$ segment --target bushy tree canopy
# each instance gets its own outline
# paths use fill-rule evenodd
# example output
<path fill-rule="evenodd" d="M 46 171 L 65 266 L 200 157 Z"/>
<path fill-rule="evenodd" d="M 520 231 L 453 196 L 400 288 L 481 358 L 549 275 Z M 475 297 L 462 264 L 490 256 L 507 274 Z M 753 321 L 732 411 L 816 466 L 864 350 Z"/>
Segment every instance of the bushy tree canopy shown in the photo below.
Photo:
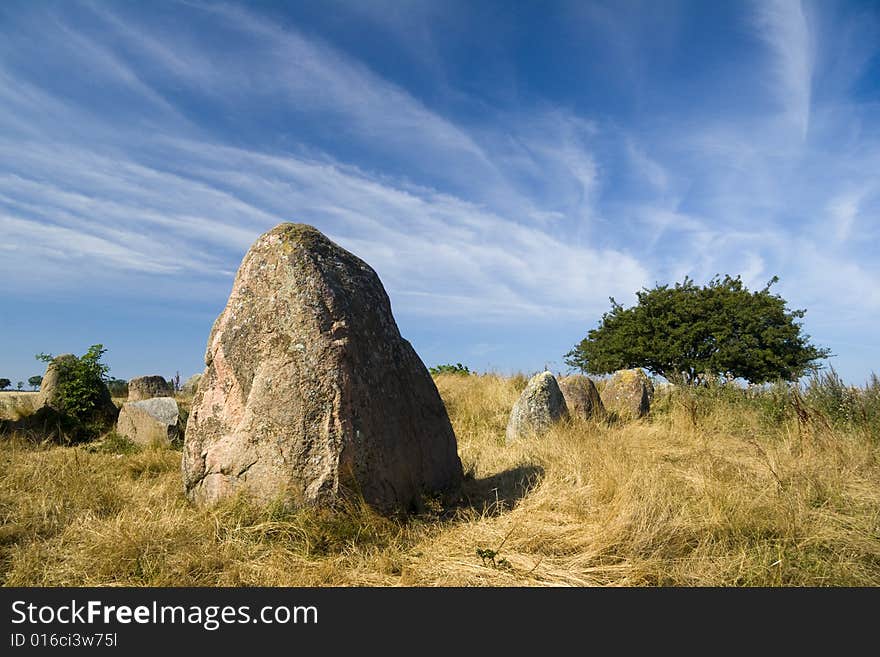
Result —
<path fill-rule="evenodd" d="M 468 367 L 463 365 L 460 363 L 453 364 L 442 364 L 428 368 L 431 375 L 450 374 L 469 375 L 471 373 Z"/>
<path fill-rule="evenodd" d="M 96 408 L 100 401 L 110 367 L 100 361 L 106 350 L 101 343 L 91 346 L 85 354 L 79 358 L 59 359 L 54 362 L 59 371 L 58 400 L 61 411 L 75 418 L 83 418 L 88 416 L 92 410 Z M 55 359 L 53 355 L 42 353 L 35 357 L 50 364 Z"/>
<path fill-rule="evenodd" d="M 637 292 L 638 304 L 627 309 L 611 298 L 612 309 L 604 314 L 599 325 L 565 356 L 567 364 L 589 373 L 600 374 L 628 368 L 642 367 L 673 382 L 693 384 L 705 381 L 708 376 L 740 378 L 756 383 L 780 379 L 794 380 L 818 366 L 817 361 L 830 356 L 830 351 L 810 344 L 808 335 L 801 334 L 801 324 L 796 321 L 804 316 L 806 310 L 787 310 L 785 299 L 770 293 L 770 287 L 779 280 L 775 277 L 759 292 L 750 292 L 738 277 L 713 278 L 705 287 L 699 287 L 689 277 L 671 287 L 662 285 Z"/>

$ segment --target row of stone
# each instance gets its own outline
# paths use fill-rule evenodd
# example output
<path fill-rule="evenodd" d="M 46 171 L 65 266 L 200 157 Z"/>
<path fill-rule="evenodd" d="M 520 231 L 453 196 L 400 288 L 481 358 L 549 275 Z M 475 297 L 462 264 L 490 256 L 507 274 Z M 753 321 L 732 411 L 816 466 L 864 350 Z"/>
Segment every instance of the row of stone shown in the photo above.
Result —
<path fill-rule="evenodd" d="M 433 380 L 409 342 L 401 336 L 391 311 L 390 301 L 374 269 L 308 225 L 286 223 L 261 236 L 242 260 L 229 298 L 208 339 L 204 368 L 186 425 L 181 468 L 185 495 L 196 504 L 209 504 L 240 492 L 263 504 L 282 499 L 301 505 L 332 504 L 342 496 L 356 495 L 379 510 L 418 508 L 423 494 L 457 496 L 464 476 L 451 423 Z M 532 380 L 511 414 L 508 437 L 544 430 L 568 413 L 589 417 L 619 408 L 614 379 L 600 398 L 590 379 L 575 379 L 560 386 L 552 375 L 545 372 Z M 105 386 L 100 405 L 120 433 L 140 443 L 174 440 L 180 433 L 180 410 L 161 376 L 130 381 L 131 397 L 118 414 Z M 647 412 L 648 401 L 644 393 L 634 407 L 636 416 Z M 639 376 L 620 374 L 624 389 Z"/>
<path fill-rule="evenodd" d="M 155 444 L 172 444 L 183 437 L 183 425 L 178 403 L 173 397 L 173 385 L 160 375 L 150 375 L 132 378 L 128 384 L 128 401 L 122 405 L 116 425 L 116 432 L 137 444 L 145 446 Z M 201 374 L 195 374 L 182 385 L 181 393 L 192 395 L 197 389 Z"/>
<path fill-rule="evenodd" d="M 181 418 L 177 402 L 172 396 L 172 385 L 160 376 L 142 376 L 129 380 L 129 400 L 117 410 L 106 385 L 101 384 L 94 406 L 88 419 L 96 426 L 108 429 L 115 425 L 117 433 L 141 445 L 172 443 L 181 437 Z M 64 373 L 70 370 L 61 365 L 76 358 L 73 354 L 63 354 L 53 359 L 47 366 L 34 406 L 35 410 L 33 423 L 44 417 L 47 425 L 64 411 L 60 392 L 64 384 Z"/>
<path fill-rule="evenodd" d="M 533 376 L 512 409 L 506 431 L 506 439 L 508 443 L 524 437 L 543 436 L 555 423 L 570 417 L 584 420 L 603 419 L 610 414 L 619 420 L 637 419 L 648 414 L 654 391 L 653 384 L 640 368 L 616 372 L 609 380 L 600 394 L 594 382 L 586 376 L 578 375 L 564 377 L 559 380 L 548 370 Z"/>
<path fill-rule="evenodd" d="M 400 336 L 386 291 L 373 268 L 306 224 L 283 223 L 261 236 L 246 254 L 237 273 L 229 299 L 208 337 L 204 370 L 186 427 L 182 464 L 184 490 L 189 499 L 200 505 L 241 493 L 266 504 L 283 497 L 299 505 L 331 504 L 342 495 L 355 494 L 379 510 L 418 508 L 422 494 L 456 496 L 464 478 L 455 435 L 433 379 L 407 340 Z M 650 385 L 641 370 L 617 373 L 599 396 L 594 383 L 583 376 L 558 384 L 550 372 L 534 377 L 511 413 L 507 438 L 543 432 L 566 414 L 588 418 L 608 411 L 621 417 L 645 415 L 649 409 Z"/>

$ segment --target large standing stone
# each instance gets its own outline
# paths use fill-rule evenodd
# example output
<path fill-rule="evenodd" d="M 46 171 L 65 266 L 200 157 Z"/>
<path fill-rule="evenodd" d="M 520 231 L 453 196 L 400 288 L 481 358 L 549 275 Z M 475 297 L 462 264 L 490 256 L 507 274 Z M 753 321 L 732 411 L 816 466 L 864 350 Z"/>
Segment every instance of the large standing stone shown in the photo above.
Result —
<path fill-rule="evenodd" d="M 617 371 L 607 383 L 601 394 L 601 399 L 606 409 L 610 412 L 614 412 L 618 418 L 624 420 L 640 418 L 648 414 L 650 407 L 649 385 L 652 383 L 640 368 Z"/>
<path fill-rule="evenodd" d="M 171 385 L 164 377 L 157 375 L 149 375 L 147 376 L 135 377 L 128 382 L 128 388 L 129 392 L 128 397 L 128 401 L 136 401 L 159 397 L 166 397 L 173 394 L 173 390 Z"/>
<path fill-rule="evenodd" d="M 552 425 L 559 420 L 569 415 L 565 400 L 555 377 L 548 371 L 537 374 L 530 379 L 526 387 L 512 409 L 506 431 L 506 441 L 510 443 L 522 437 L 539 436 L 547 432 Z"/>
<path fill-rule="evenodd" d="M 117 433 L 140 445 L 161 444 L 167 445 L 177 440 L 179 433 L 179 411 L 177 402 L 172 397 L 157 397 L 144 400 L 124 403 L 120 411 L 117 423 Z"/>
<path fill-rule="evenodd" d="M 590 378 L 582 375 L 573 375 L 559 379 L 558 384 L 565 400 L 570 416 L 586 420 L 603 418 L 606 412 L 595 384 Z"/>
<path fill-rule="evenodd" d="M 444 406 L 429 373 L 409 343 L 401 337 L 385 291 L 376 273 L 364 262 L 335 244 L 310 225 L 285 223 L 261 236 L 244 257 L 226 307 L 214 324 L 207 346 L 205 371 L 198 388 L 187 426 L 182 466 L 186 495 L 197 503 L 210 503 L 241 490 L 261 503 L 282 497 L 301 504 L 325 504 L 348 492 L 358 492 L 370 504 L 383 510 L 410 508 L 423 492 L 456 491 L 463 477 L 456 441 Z"/>

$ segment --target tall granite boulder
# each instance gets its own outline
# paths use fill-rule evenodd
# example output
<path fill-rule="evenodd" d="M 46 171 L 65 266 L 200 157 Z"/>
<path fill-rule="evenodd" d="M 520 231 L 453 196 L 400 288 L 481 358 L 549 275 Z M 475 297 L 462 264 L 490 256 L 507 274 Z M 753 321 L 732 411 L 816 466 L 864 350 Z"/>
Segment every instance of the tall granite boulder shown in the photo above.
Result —
<path fill-rule="evenodd" d="M 601 394 L 601 399 L 607 411 L 615 413 L 620 420 L 627 420 L 641 418 L 648 414 L 650 407 L 649 385 L 653 389 L 649 377 L 639 368 L 617 371 L 607 383 Z"/>
<path fill-rule="evenodd" d="M 565 400 L 556 379 L 550 371 L 535 374 L 529 381 L 521 395 L 512 408 L 506 430 L 506 439 L 507 443 L 526 437 L 539 436 L 547 432 L 553 424 L 569 416 Z"/>
<path fill-rule="evenodd" d="M 128 383 L 128 401 L 136 401 L 159 397 L 167 397 L 173 395 L 173 387 L 164 377 L 157 375 L 150 375 L 132 378 Z"/>
<path fill-rule="evenodd" d="M 558 379 L 558 384 L 565 400 L 570 416 L 586 420 L 605 418 L 606 413 L 605 409 L 595 384 L 590 378 L 582 375 L 572 375 Z"/>
<path fill-rule="evenodd" d="M 386 293 L 374 269 L 308 225 L 285 223 L 262 235 L 243 258 L 227 304 L 211 330 L 205 358 L 206 367 L 194 399 L 185 437 L 182 470 L 186 495 L 197 504 L 207 504 L 241 491 L 262 504 L 281 497 L 296 504 L 328 504 L 352 491 L 363 496 L 366 502 L 383 511 L 412 508 L 423 493 L 456 492 L 463 477 L 455 436 L 435 384 L 409 342 L 401 337 Z"/>
<path fill-rule="evenodd" d="M 156 397 L 149 399 L 125 403 L 121 408 L 117 422 L 117 433 L 128 438 L 133 442 L 145 446 L 153 444 L 169 445 L 178 439 L 180 432 L 179 422 L 180 418 L 178 405 L 175 399 L 170 397 Z"/>

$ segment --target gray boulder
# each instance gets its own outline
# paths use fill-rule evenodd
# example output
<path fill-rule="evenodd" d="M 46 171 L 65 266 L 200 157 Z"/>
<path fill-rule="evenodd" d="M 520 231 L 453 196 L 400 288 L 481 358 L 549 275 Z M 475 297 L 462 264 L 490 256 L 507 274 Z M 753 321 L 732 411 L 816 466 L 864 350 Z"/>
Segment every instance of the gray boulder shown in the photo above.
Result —
<path fill-rule="evenodd" d="M 150 375 L 133 378 L 128 382 L 129 390 L 128 401 L 136 401 L 159 397 L 167 397 L 173 395 L 173 387 L 164 377 L 157 375 Z"/>
<path fill-rule="evenodd" d="M 569 416 L 565 400 L 555 377 L 548 370 L 532 377 L 511 411 L 506 431 L 506 441 L 509 443 L 524 437 L 539 436 L 547 432 L 553 424 Z"/>
<path fill-rule="evenodd" d="M 139 401 L 127 402 L 122 406 L 117 423 L 117 433 L 140 445 L 162 444 L 167 445 L 177 440 L 180 432 L 179 422 L 180 418 L 178 405 L 174 398 L 168 397 L 157 397 Z"/>
<path fill-rule="evenodd" d="M 605 408 L 595 384 L 590 378 L 582 375 L 571 375 L 557 380 L 571 417 L 587 420 L 604 418 L 606 414 Z"/>
<path fill-rule="evenodd" d="M 430 374 L 409 343 L 400 336 L 386 292 L 374 270 L 309 225 L 285 223 L 262 235 L 243 258 L 226 307 L 215 322 L 208 340 L 205 371 L 194 398 L 185 436 L 182 470 L 186 496 L 195 503 L 208 504 L 241 491 L 260 504 L 280 499 L 300 505 L 326 505 L 354 493 L 379 510 L 408 509 L 418 504 L 423 493 L 454 493 L 464 477 L 448 415 Z"/>

